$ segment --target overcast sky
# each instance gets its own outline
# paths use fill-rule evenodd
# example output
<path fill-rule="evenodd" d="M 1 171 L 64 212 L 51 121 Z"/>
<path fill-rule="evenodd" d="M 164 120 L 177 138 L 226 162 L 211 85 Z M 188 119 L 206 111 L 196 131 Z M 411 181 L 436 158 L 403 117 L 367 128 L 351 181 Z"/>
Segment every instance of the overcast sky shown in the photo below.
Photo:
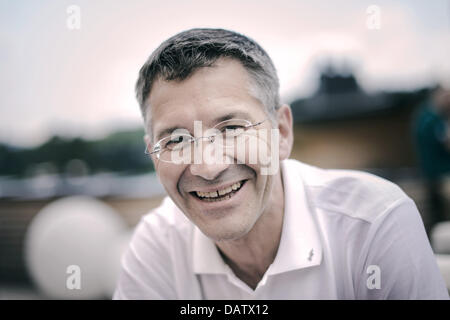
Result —
<path fill-rule="evenodd" d="M 195 27 L 218 27 L 230 29 L 246 34 L 260 43 L 273 59 L 279 73 L 282 98 L 288 102 L 295 96 L 306 96 L 314 92 L 316 85 L 317 67 L 329 55 L 337 65 L 350 61 L 363 87 L 369 91 L 417 88 L 450 77 L 450 0 L 416 1 L 313 1 L 288 0 L 266 1 L 258 0 L 196 1 L 184 0 L 150 1 L 138 0 L 34 1 L 0 0 L 0 141 L 29 147 L 43 142 L 55 133 L 71 136 L 81 135 L 88 138 L 97 138 L 117 129 L 133 128 L 141 125 L 139 109 L 134 97 L 134 86 L 138 70 L 152 51 L 165 39 L 180 31 Z M 71 14 L 66 11 L 70 5 L 77 5 L 81 11 L 80 29 L 70 30 L 66 24 Z M 380 10 L 380 29 L 370 29 L 367 24 L 372 15 L 366 9 L 371 5 L 377 5 Z"/>

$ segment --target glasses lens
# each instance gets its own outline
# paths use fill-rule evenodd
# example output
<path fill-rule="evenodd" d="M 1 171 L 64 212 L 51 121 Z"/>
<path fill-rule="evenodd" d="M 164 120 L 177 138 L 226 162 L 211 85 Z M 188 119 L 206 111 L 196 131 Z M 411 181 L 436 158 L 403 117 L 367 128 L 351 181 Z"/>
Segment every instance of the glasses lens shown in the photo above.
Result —
<path fill-rule="evenodd" d="M 173 134 L 169 137 L 164 138 L 160 141 L 161 151 L 158 158 L 162 161 L 172 163 L 190 163 L 192 157 L 193 151 L 193 146 L 192 140 L 193 142 L 192 136 L 185 134 Z"/>
<path fill-rule="evenodd" d="M 240 135 L 245 132 L 246 128 L 252 123 L 247 120 L 239 119 L 232 119 L 221 122 L 214 127 L 222 133 L 219 139 L 217 139 L 217 143 L 222 145 L 226 147 L 233 147 L 235 144 L 236 138 Z"/>

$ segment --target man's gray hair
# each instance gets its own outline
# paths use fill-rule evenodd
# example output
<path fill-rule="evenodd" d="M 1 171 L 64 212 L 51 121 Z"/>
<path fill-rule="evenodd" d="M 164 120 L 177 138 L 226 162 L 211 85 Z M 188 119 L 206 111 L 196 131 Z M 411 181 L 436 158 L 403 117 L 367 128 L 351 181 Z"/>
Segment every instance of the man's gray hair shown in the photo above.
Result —
<path fill-rule="evenodd" d="M 279 82 L 274 64 L 266 52 L 254 41 L 243 35 L 232 31 L 221 29 L 197 28 L 181 32 L 163 42 L 150 56 L 140 70 L 136 86 L 136 96 L 147 128 L 150 123 L 145 104 L 151 90 L 153 82 L 159 78 L 168 81 L 180 81 L 184 80 L 194 73 L 198 68 L 211 66 L 220 58 L 230 58 L 240 61 L 249 74 L 251 81 L 250 93 L 262 102 L 269 116 L 274 116 L 276 110 L 280 107 L 279 88 Z"/>

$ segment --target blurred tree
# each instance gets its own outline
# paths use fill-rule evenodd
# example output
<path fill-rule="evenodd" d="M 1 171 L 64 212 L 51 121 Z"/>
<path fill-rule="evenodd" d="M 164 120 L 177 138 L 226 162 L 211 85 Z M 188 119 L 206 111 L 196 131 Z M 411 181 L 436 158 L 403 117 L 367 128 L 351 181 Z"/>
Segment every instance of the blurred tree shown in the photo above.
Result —
<path fill-rule="evenodd" d="M 66 170 L 68 164 L 71 160 L 78 159 L 83 161 L 89 168 L 92 173 L 104 171 L 129 174 L 146 172 L 154 170 L 151 160 L 144 153 L 144 146 L 142 139 L 144 134 L 143 130 L 133 130 L 135 131 L 117 132 L 112 134 L 103 139 L 92 141 L 88 141 L 80 138 L 66 139 L 56 136 L 53 137 L 43 144 L 35 148 L 27 149 L 19 148 L 3 144 L 0 144 L 0 175 L 25 176 L 30 172 L 30 168 L 44 162 L 52 163 L 56 168 L 57 172 L 61 174 Z"/>

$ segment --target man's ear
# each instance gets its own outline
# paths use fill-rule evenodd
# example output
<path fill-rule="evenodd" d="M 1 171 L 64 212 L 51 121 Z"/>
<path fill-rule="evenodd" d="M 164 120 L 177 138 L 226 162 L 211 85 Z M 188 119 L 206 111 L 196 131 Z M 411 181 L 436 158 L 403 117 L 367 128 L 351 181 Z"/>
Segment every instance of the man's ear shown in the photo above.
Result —
<path fill-rule="evenodd" d="M 149 135 L 147 134 L 145 134 L 143 138 L 144 141 L 147 146 L 151 143 L 151 140 Z"/>
<path fill-rule="evenodd" d="M 289 105 L 283 104 L 277 111 L 278 124 L 279 134 L 279 157 L 281 161 L 289 157 L 292 150 L 293 144 L 293 119 L 291 109 Z"/>

